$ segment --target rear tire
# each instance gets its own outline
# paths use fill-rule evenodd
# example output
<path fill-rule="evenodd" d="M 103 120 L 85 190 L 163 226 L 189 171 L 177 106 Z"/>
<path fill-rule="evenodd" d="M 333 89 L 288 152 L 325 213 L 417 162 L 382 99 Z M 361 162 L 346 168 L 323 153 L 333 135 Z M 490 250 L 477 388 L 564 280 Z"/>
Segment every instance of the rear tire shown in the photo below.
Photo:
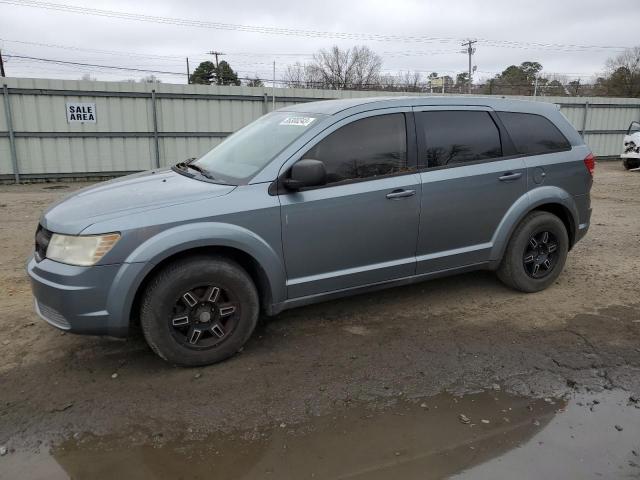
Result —
<path fill-rule="evenodd" d="M 626 170 L 628 170 L 640 167 L 640 160 L 638 159 L 632 159 L 626 158 L 624 159 L 623 160 L 623 165 Z"/>
<path fill-rule="evenodd" d="M 162 358 L 173 364 L 184 366 L 198 366 L 217 363 L 235 354 L 249 338 L 255 328 L 259 314 L 259 300 L 256 288 L 248 274 L 236 263 L 225 258 L 214 256 L 198 255 L 169 264 L 154 276 L 143 294 L 140 318 L 143 334 L 151 349 Z"/>
<path fill-rule="evenodd" d="M 558 278 L 565 264 L 569 245 L 567 230 L 563 222 L 556 216 L 550 213 L 542 211 L 534 211 L 527 215 L 518 226 L 512 236 L 497 272 L 498 276 L 503 283 L 512 288 L 528 293 L 544 290 Z"/>

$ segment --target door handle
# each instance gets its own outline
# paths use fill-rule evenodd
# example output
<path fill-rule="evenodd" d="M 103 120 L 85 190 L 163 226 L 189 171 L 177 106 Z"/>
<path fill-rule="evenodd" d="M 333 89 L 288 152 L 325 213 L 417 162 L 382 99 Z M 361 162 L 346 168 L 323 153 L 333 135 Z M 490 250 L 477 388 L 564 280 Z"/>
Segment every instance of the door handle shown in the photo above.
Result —
<path fill-rule="evenodd" d="M 416 190 L 409 190 L 399 189 L 391 192 L 386 195 L 387 200 L 388 199 L 396 199 L 408 197 L 412 196 L 416 194 Z"/>
<path fill-rule="evenodd" d="M 522 177 L 522 172 L 508 172 L 497 178 L 501 181 L 511 181 L 516 180 Z"/>

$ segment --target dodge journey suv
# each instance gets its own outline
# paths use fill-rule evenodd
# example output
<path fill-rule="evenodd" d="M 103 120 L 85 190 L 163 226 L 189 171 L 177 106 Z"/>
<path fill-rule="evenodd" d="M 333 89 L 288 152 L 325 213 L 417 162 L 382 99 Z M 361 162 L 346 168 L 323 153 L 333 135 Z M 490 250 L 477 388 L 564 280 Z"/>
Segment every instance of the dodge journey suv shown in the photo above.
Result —
<path fill-rule="evenodd" d="M 208 364 L 233 356 L 250 337 L 261 312 L 270 316 L 289 308 L 343 296 L 478 269 L 493 269 L 505 284 L 523 292 L 537 292 L 550 286 L 562 272 L 568 252 L 586 233 L 590 222 L 590 191 L 595 160 L 583 140 L 553 104 L 487 98 L 437 97 L 403 98 L 328 100 L 291 106 L 266 115 L 242 129 L 203 156 L 167 168 L 135 174 L 78 191 L 46 210 L 37 227 L 35 253 L 28 265 L 38 315 L 60 329 L 85 334 L 123 336 L 138 322 L 151 349 L 171 363 L 190 366 Z"/>

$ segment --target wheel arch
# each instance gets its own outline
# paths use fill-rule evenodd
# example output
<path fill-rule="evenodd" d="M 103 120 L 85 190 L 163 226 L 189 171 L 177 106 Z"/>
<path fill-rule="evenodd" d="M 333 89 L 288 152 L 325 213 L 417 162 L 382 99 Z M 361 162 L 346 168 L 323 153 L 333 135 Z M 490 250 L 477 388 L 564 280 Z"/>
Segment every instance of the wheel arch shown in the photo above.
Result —
<path fill-rule="evenodd" d="M 286 278 L 281 257 L 266 241 L 250 231 L 235 225 L 212 223 L 184 225 L 162 232 L 148 239 L 140 245 L 130 254 L 125 263 L 130 264 L 145 264 L 144 268 L 133 278 L 123 282 L 126 286 L 120 285 L 111 295 L 115 311 L 120 309 L 122 317 L 132 324 L 136 323 L 142 294 L 151 278 L 167 264 L 197 254 L 224 256 L 234 261 L 244 268 L 253 280 L 259 295 L 261 310 L 269 314 L 273 313 L 273 305 L 284 301 L 286 294 Z"/>
<path fill-rule="evenodd" d="M 574 246 L 578 223 L 578 211 L 575 202 L 569 193 L 557 187 L 547 186 L 538 188 L 529 192 L 518 199 L 504 216 L 496 232 L 492 241 L 491 261 L 495 263 L 501 260 L 511 236 L 517 227 L 528 214 L 534 211 L 544 211 L 556 215 L 566 227 L 569 239 L 569 250 Z"/>
<path fill-rule="evenodd" d="M 129 310 L 132 323 L 137 323 L 142 297 L 149 283 L 157 273 L 171 263 L 195 256 L 213 256 L 226 258 L 236 263 L 248 273 L 257 289 L 260 302 L 261 311 L 270 313 L 273 302 L 273 293 L 269 278 L 263 267 L 252 255 L 238 248 L 216 245 L 195 247 L 179 251 L 164 258 L 153 266 L 144 276 L 138 284 Z"/>

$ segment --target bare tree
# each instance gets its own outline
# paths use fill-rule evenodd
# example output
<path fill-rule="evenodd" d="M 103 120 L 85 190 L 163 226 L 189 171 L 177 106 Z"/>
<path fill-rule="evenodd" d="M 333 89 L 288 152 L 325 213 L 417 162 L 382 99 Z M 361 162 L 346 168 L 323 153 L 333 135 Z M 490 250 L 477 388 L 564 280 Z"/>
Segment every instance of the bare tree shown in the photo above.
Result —
<path fill-rule="evenodd" d="M 608 59 L 606 63 L 607 74 L 606 83 L 609 93 L 618 96 L 635 97 L 640 96 L 640 46 L 626 49 L 623 53 L 613 58 Z"/>
<path fill-rule="evenodd" d="M 139 83 L 152 83 L 150 84 L 157 83 L 161 83 L 161 80 L 154 75 L 152 74 L 139 79 Z"/>
<path fill-rule="evenodd" d="M 291 88 L 322 88 L 324 85 L 316 70 L 308 65 L 304 65 L 298 62 L 287 67 L 283 75 L 283 81 Z"/>
<path fill-rule="evenodd" d="M 373 86 L 376 88 L 387 91 L 406 92 L 420 92 L 426 90 L 426 82 L 424 81 L 420 72 L 415 72 L 407 71 L 396 74 L 386 74 L 378 77 L 378 81 L 379 87 Z"/>
<path fill-rule="evenodd" d="M 382 58 L 366 46 L 357 46 L 343 51 L 337 45 L 327 50 L 321 50 L 313 56 L 313 61 L 308 67 L 308 75 L 314 79 L 318 79 L 325 88 L 340 89 L 361 89 L 378 84 L 382 63 Z"/>
<path fill-rule="evenodd" d="M 399 77 L 399 81 L 402 91 L 411 92 L 420 92 L 425 90 L 426 86 L 426 82 L 424 82 L 421 73 L 417 71 L 414 72 L 408 71 L 400 74 Z"/>

